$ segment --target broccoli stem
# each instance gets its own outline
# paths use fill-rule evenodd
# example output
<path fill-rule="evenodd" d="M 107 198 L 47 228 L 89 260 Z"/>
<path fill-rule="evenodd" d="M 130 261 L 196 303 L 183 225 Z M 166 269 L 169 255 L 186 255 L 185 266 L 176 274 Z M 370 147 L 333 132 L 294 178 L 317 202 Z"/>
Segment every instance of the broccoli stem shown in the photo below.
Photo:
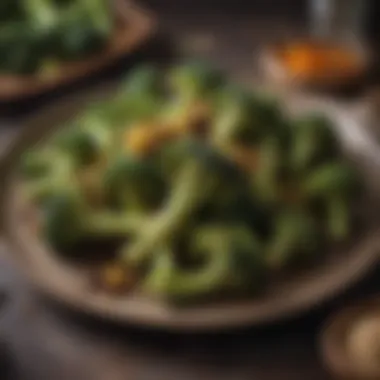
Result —
<path fill-rule="evenodd" d="M 166 297 L 175 302 L 181 302 L 208 294 L 216 292 L 226 285 L 226 279 L 230 266 L 228 247 L 223 245 L 222 240 L 213 242 L 212 249 L 205 251 L 207 257 L 205 265 L 198 269 L 194 270 L 184 270 L 176 267 L 173 252 L 167 248 L 157 253 L 155 264 L 152 271 L 144 283 L 143 288 L 148 293 Z"/>
<path fill-rule="evenodd" d="M 123 213 L 101 212 L 93 212 L 85 217 L 82 223 L 83 227 L 83 232 L 85 236 L 91 235 L 92 236 L 120 236 L 127 235 L 131 233 L 134 233 L 142 228 L 146 220 L 146 218 L 140 215 L 132 215 Z"/>
<path fill-rule="evenodd" d="M 37 180 L 33 180 L 25 183 L 24 189 L 24 193 L 27 199 L 33 202 L 42 202 L 50 196 L 55 194 L 62 189 L 67 189 L 74 185 L 75 181 L 72 181 L 71 174 L 71 161 L 64 156 L 63 156 L 58 159 L 55 163 L 55 169 L 51 176 L 42 178 Z"/>
<path fill-rule="evenodd" d="M 328 228 L 329 233 L 335 241 L 340 241 L 346 238 L 350 231 L 350 224 L 351 220 L 350 209 L 348 205 L 346 200 L 341 197 L 335 197 L 327 202 L 327 212 L 328 216 L 327 220 Z"/>
<path fill-rule="evenodd" d="M 179 176 L 166 206 L 151 222 L 142 232 L 134 244 L 130 247 L 124 247 L 121 252 L 122 260 L 138 264 L 143 262 L 154 250 L 158 246 L 162 243 L 171 239 L 187 222 L 190 217 L 194 212 L 212 193 L 216 179 L 209 175 L 202 163 L 191 161 L 185 167 Z"/>

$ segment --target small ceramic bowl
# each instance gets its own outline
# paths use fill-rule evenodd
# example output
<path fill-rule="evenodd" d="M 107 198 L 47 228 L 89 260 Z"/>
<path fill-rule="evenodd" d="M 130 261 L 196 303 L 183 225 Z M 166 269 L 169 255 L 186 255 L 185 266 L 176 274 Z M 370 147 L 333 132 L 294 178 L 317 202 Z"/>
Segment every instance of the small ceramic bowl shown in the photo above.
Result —
<path fill-rule="evenodd" d="M 380 346 L 380 296 L 363 302 L 355 306 L 347 308 L 335 315 L 327 324 L 321 336 L 321 345 L 322 357 L 327 369 L 340 379 L 359 380 L 380 380 L 380 358 L 377 351 Z"/>
<path fill-rule="evenodd" d="M 281 51 L 287 47 L 291 42 L 282 42 L 273 44 L 263 49 L 260 59 L 260 68 L 265 80 L 276 86 L 288 86 L 300 88 L 304 88 L 314 90 L 338 90 L 357 85 L 363 80 L 370 66 L 371 58 L 369 52 L 365 47 L 358 44 L 346 44 L 327 42 L 318 42 L 310 40 L 311 41 L 298 41 L 301 43 L 306 43 L 310 45 L 321 45 L 331 47 L 343 48 L 350 52 L 354 53 L 357 60 L 356 68 L 348 72 L 336 70 L 329 70 L 321 71 L 317 74 L 311 76 L 291 72 L 286 68 L 284 63 L 281 58 Z"/>

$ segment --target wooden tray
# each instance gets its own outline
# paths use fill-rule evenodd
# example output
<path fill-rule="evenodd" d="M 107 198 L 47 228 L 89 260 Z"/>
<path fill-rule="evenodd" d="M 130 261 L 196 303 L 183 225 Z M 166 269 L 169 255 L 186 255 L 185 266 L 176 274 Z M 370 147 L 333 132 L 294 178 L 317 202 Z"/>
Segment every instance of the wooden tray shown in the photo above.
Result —
<path fill-rule="evenodd" d="M 0 102 L 6 102 L 15 101 L 34 96 L 50 91 L 60 86 L 69 85 L 82 78 L 90 76 L 112 64 L 117 60 L 126 55 L 132 53 L 150 37 L 155 32 L 156 26 L 156 22 L 153 16 L 138 6 L 125 0 L 115 0 L 116 27 L 114 33 L 106 47 L 98 53 L 82 60 L 70 63 L 64 63 L 55 75 L 48 77 L 43 77 L 34 75 L 28 76 L 0 75 Z"/>
<path fill-rule="evenodd" d="M 263 294 L 256 298 L 247 300 L 227 300 L 221 303 L 213 303 L 180 309 L 169 307 L 165 304 L 137 296 L 113 297 L 95 292 L 90 288 L 86 270 L 68 263 L 46 248 L 30 230 L 25 211 L 19 204 L 17 194 L 17 183 L 14 178 L 15 166 L 20 155 L 23 151 L 80 111 L 86 103 L 110 94 L 105 87 L 87 96 L 82 96 L 60 103 L 30 119 L 23 132 L 10 147 L 0 167 L 0 196 L 1 218 L 4 235 L 10 246 L 11 257 L 39 289 L 65 305 L 84 313 L 119 322 L 172 330 L 191 331 L 204 331 L 231 328 L 266 323 L 293 316 L 307 310 L 336 295 L 361 278 L 378 260 L 380 244 L 380 223 L 378 217 L 379 176 L 380 160 L 379 154 L 358 124 L 354 123 L 352 117 L 335 105 L 306 97 L 290 99 L 288 95 L 287 104 L 295 112 L 300 110 L 315 109 L 323 110 L 331 116 L 336 123 L 344 151 L 364 173 L 368 190 L 366 207 L 362 209 L 364 216 L 364 225 L 346 245 L 335 248 L 317 265 L 310 269 L 281 278 L 276 279 Z"/>

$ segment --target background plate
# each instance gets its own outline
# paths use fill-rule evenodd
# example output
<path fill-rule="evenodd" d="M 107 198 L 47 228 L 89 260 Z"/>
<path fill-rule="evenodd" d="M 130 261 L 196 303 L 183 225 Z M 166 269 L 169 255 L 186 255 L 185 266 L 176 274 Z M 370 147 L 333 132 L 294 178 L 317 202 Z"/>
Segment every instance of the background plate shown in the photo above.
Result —
<path fill-rule="evenodd" d="M 151 36 L 153 35 L 156 29 L 156 21 L 147 11 L 134 4 L 124 0 L 114 0 L 116 17 L 116 27 L 113 35 L 105 48 L 96 54 L 76 62 L 62 64 L 56 75 L 44 78 L 37 76 L 22 76 L 0 75 L 0 101 L 5 102 L 15 101 L 44 93 L 61 86 L 71 84 L 82 78 L 87 77 L 94 74 L 110 65 L 127 54 L 131 54 Z"/>

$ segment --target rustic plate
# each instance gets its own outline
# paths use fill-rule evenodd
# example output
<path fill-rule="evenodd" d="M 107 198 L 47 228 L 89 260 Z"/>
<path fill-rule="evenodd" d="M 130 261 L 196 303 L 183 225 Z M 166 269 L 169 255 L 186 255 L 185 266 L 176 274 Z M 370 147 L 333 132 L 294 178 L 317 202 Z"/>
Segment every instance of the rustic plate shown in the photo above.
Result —
<path fill-rule="evenodd" d="M 42 94 L 58 87 L 71 84 L 82 78 L 90 76 L 112 64 L 117 60 L 126 55 L 132 53 L 150 37 L 155 32 L 156 26 L 155 20 L 151 14 L 137 5 L 123 0 L 115 0 L 116 27 L 113 35 L 105 48 L 100 52 L 79 61 L 69 63 L 65 63 L 59 68 L 57 72 L 49 76 L 40 76 L 34 75 L 28 76 L 0 75 L 0 101 L 5 102 L 15 101 L 26 98 Z"/>
<path fill-rule="evenodd" d="M 380 187 L 377 179 L 380 165 L 380 159 L 377 151 L 370 140 L 365 136 L 353 116 L 344 112 L 337 106 L 306 97 L 288 99 L 287 104 L 290 110 L 294 112 L 310 109 L 320 109 L 329 114 L 336 123 L 343 148 L 354 164 L 358 165 L 365 173 L 368 195 L 361 210 L 363 225 L 357 231 L 351 241 L 343 246 L 334 248 L 313 268 L 276 279 L 261 296 L 248 300 L 227 300 L 223 302 L 198 305 L 181 309 L 170 307 L 165 304 L 136 295 L 132 296 L 117 297 L 96 293 L 88 284 L 88 270 L 70 264 L 49 250 L 33 233 L 28 222 L 29 215 L 18 200 L 15 176 L 16 163 L 23 150 L 36 142 L 81 110 L 84 104 L 108 93 L 107 89 L 102 89 L 97 93 L 93 93 L 89 96 L 81 96 L 59 104 L 30 119 L 18 139 L 10 146 L 1 166 L 1 178 L 0 197 L 1 217 L 4 234 L 10 245 L 11 257 L 39 289 L 70 307 L 82 312 L 118 322 L 175 330 L 189 331 L 214 330 L 266 323 L 295 315 L 312 307 L 340 292 L 359 279 L 378 261 L 378 251 L 380 247 L 380 225 L 377 215 L 377 197 Z"/>

